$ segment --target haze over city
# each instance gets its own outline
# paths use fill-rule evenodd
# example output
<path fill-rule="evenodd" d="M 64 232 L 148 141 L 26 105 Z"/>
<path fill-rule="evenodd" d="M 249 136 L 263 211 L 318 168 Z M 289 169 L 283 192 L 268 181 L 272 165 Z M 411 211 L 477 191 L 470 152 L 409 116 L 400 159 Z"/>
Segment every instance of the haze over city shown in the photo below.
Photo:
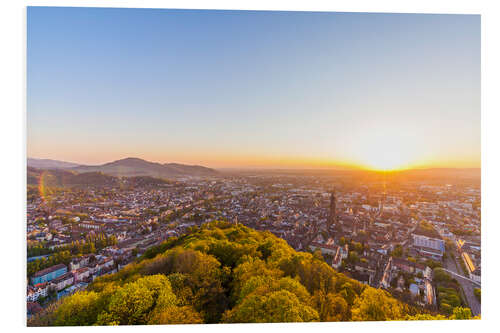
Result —
<path fill-rule="evenodd" d="M 28 12 L 27 66 L 28 156 L 61 160 L 85 164 L 99 164 L 131 156 L 159 162 L 175 162 L 219 168 L 319 168 L 350 167 L 383 170 L 434 167 L 480 167 L 480 17 L 476 15 L 422 15 L 400 14 L 208 11 L 29 7 Z"/>

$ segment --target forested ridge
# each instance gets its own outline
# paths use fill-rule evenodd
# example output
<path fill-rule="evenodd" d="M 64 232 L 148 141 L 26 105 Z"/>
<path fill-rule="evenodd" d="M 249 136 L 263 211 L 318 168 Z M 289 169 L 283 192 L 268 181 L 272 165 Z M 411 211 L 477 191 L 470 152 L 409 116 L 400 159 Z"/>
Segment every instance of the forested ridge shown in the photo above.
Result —
<path fill-rule="evenodd" d="M 50 306 L 40 314 L 32 317 L 28 322 L 28 326 L 129 325 L 197 323 L 297 322 L 318 321 L 365 321 L 447 319 L 443 316 L 424 313 L 397 300 L 383 290 L 366 286 L 332 269 L 318 253 L 297 252 L 281 239 L 268 232 L 259 232 L 244 226 L 215 221 L 192 229 L 186 234 L 178 238 L 172 238 L 158 246 L 150 249 L 136 262 L 129 265 L 117 273 L 98 278 L 84 291 L 78 292 Z M 457 308 L 449 319 L 470 319 L 470 309 Z"/>

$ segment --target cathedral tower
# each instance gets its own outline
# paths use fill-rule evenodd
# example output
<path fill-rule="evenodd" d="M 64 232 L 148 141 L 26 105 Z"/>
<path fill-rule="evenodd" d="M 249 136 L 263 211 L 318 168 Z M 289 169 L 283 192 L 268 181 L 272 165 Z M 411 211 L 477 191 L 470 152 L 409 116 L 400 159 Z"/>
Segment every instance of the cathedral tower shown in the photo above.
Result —
<path fill-rule="evenodd" d="M 330 193 L 330 207 L 329 214 L 327 222 L 327 228 L 329 232 L 331 227 L 331 226 L 336 223 L 336 203 L 335 190 L 333 189 Z"/>

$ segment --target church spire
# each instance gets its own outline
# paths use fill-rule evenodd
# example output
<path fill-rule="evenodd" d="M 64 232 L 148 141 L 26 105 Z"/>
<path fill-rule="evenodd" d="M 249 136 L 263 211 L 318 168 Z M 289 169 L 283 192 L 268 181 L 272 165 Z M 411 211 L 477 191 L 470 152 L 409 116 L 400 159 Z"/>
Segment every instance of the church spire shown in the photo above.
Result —
<path fill-rule="evenodd" d="M 336 202 L 335 189 L 333 188 L 330 192 L 330 207 L 329 214 L 327 222 L 327 226 L 329 232 L 331 227 L 331 226 L 336 223 Z"/>

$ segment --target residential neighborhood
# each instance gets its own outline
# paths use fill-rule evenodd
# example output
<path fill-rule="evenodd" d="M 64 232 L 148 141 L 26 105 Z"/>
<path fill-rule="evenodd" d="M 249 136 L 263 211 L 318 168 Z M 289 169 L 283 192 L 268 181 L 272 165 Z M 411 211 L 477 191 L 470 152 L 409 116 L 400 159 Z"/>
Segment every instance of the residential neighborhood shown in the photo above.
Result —
<path fill-rule="evenodd" d="M 223 220 L 272 233 L 285 240 L 297 251 L 318 251 L 334 269 L 373 287 L 382 288 L 410 304 L 440 311 L 439 291 L 433 279 L 433 270 L 443 268 L 460 277 L 457 292 L 465 306 L 479 301 L 464 291 L 465 285 L 471 284 L 470 290 L 480 288 L 481 275 L 480 214 L 480 192 L 477 184 L 429 184 L 422 182 L 403 184 L 385 184 L 377 179 L 369 182 L 348 181 L 324 176 L 304 176 L 257 173 L 253 174 L 233 174 L 222 177 L 189 177 L 168 181 L 150 179 L 142 185 L 124 183 L 119 187 L 101 186 L 67 187 L 51 189 L 28 188 L 28 282 L 27 301 L 43 306 L 84 288 L 97 277 L 117 272 L 153 247 L 172 237 L 179 237 L 194 227 L 213 220 Z M 476 304 L 473 309 L 474 314 L 480 314 L 480 306 Z M 40 307 L 30 306 L 35 311 Z"/>

